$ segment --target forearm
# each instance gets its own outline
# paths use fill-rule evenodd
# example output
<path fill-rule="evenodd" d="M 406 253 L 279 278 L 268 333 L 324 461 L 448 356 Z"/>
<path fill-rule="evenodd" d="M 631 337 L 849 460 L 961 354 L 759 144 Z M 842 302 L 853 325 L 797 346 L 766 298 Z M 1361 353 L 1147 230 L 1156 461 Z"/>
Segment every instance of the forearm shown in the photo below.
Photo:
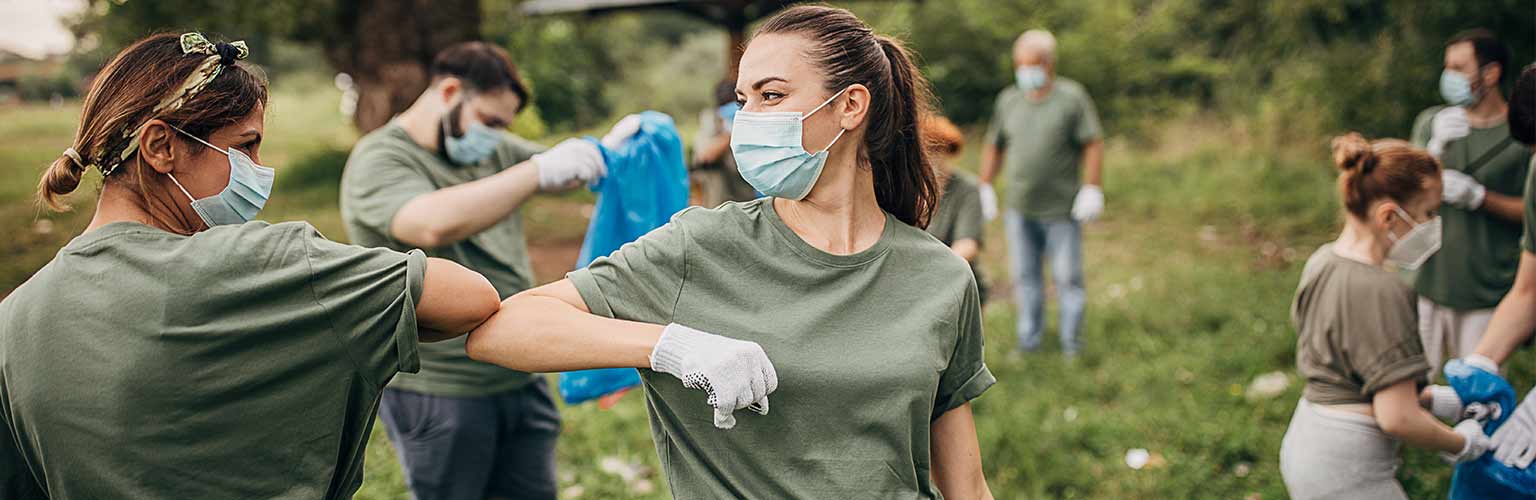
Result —
<path fill-rule="evenodd" d="M 981 183 L 985 185 L 991 185 L 1001 166 L 1001 160 L 1002 150 L 996 146 L 991 144 L 986 144 L 982 150 L 978 175 Z"/>
<path fill-rule="evenodd" d="M 391 223 L 390 231 L 397 240 L 423 248 L 435 248 L 452 244 L 485 230 L 507 218 L 538 190 L 538 166 L 531 161 L 526 161 L 489 177 L 441 189 L 415 197 L 402 206 Z"/>
<path fill-rule="evenodd" d="M 1083 177 L 1082 181 L 1084 185 L 1102 186 L 1102 172 L 1103 144 L 1102 140 L 1095 140 L 1084 147 L 1082 155 Z"/>
<path fill-rule="evenodd" d="M 526 372 L 553 372 L 600 368 L 650 368 L 649 357 L 663 330 L 663 326 L 606 318 L 583 311 L 560 299 L 524 291 L 502 302 L 500 311 L 471 332 L 465 349 L 472 359 Z"/>
<path fill-rule="evenodd" d="M 954 254 L 969 262 L 974 262 L 980 251 L 980 246 L 976 239 L 967 238 L 956 241 L 950 248 Z"/>
<path fill-rule="evenodd" d="M 1502 194 L 1486 190 L 1483 202 L 1480 209 L 1498 218 L 1508 221 L 1518 223 L 1523 222 L 1524 214 L 1523 201 L 1521 197 Z"/>
<path fill-rule="evenodd" d="M 1386 432 L 1414 447 L 1455 454 L 1460 452 L 1465 445 L 1465 439 L 1429 413 L 1421 408 L 1415 407 L 1415 411 L 1404 416 L 1404 421 L 1391 428 Z"/>
<path fill-rule="evenodd" d="M 945 498 L 964 499 L 982 499 L 989 500 L 993 498 L 984 475 L 971 406 L 967 403 L 942 415 L 931 424 L 931 473 L 935 486 Z"/>
<path fill-rule="evenodd" d="M 1372 410 L 1379 426 L 1384 432 L 1405 441 L 1411 446 L 1454 454 L 1460 453 L 1466 443 L 1463 437 L 1441 422 L 1420 406 L 1419 394 L 1412 380 L 1404 380 L 1377 392 L 1372 398 Z"/>
<path fill-rule="evenodd" d="M 1522 251 L 1515 284 L 1510 291 L 1500 302 L 1477 347 L 1475 352 L 1488 358 L 1501 365 L 1505 362 L 1513 351 L 1529 339 L 1536 328 L 1536 254 Z"/>

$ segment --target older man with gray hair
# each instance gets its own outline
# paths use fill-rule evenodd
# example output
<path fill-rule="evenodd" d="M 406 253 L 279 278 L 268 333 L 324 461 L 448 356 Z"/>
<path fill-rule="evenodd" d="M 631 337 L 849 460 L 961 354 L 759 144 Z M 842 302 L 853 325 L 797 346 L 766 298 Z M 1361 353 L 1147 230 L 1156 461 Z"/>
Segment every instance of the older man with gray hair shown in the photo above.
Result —
<path fill-rule="evenodd" d="M 983 149 L 980 170 L 981 192 L 984 213 L 991 219 L 997 212 L 997 199 L 991 184 L 1001 170 L 1008 180 L 1005 221 L 1018 310 L 1018 349 L 1032 352 L 1040 347 L 1043 327 L 1044 292 L 1041 263 L 1048 257 L 1060 302 L 1060 328 L 1063 354 L 1070 360 L 1080 351 L 1077 335 L 1087 303 L 1083 287 L 1081 225 L 1098 217 L 1105 207 L 1101 186 L 1102 156 L 1102 132 L 1095 108 L 1083 85 L 1055 74 L 1056 40 L 1048 31 L 1030 30 L 1019 37 L 1012 48 L 1016 84 L 1002 90 L 997 97 Z"/>

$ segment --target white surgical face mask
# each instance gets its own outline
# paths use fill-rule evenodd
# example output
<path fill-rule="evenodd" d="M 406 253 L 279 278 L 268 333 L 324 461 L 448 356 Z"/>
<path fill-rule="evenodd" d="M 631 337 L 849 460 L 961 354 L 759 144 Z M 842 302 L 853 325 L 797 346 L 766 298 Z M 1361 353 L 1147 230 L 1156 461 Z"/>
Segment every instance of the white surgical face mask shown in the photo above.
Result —
<path fill-rule="evenodd" d="M 755 189 L 765 195 L 795 200 L 803 199 L 815 184 L 824 167 L 830 149 L 847 130 L 841 130 L 824 149 L 812 154 L 803 147 L 803 121 L 830 103 L 844 92 L 846 87 L 807 113 L 793 112 L 759 112 L 737 111 L 732 125 L 731 148 L 740 174 Z"/>
<path fill-rule="evenodd" d="M 266 203 L 271 194 L 275 175 L 274 169 L 256 164 L 249 156 L 233 148 L 221 148 L 173 126 L 171 127 L 177 131 L 215 150 L 227 155 L 230 165 L 229 182 L 219 193 L 205 198 L 194 198 L 173 175 L 166 173 L 176 186 L 191 200 L 191 206 L 208 227 L 241 224 L 253 220 Z"/>
<path fill-rule="evenodd" d="M 1428 222 L 1418 223 L 1400 208 L 1394 207 L 1394 211 L 1413 226 L 1408 233 L 1400 237 L 1394 235 L 1388 229 L 1388 236 L 1394 243 L 1387 256 L 1386 261 L 1400 268 L 1413 271 L 1419 267 L 1440 248 L 1442 233 L 1440 216 L 1432 217 Z"/>
<path fill-rule="evenodd" d="M 1027 65 L 1018 67 L 1015 73 L 1016 83 L 1020 88 L 1026 91 L 1033 91 L 1044 87 L 1047 82 L 1048 76 L 1043 66 L 1035 65 Z"/>

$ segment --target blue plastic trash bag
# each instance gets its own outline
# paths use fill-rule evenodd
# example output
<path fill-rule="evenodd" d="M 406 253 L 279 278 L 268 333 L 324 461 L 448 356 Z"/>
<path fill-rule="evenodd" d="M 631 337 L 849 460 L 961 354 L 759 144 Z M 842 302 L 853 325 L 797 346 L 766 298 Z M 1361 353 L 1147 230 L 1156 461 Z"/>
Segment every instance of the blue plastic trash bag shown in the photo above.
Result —
<path fill-rule="evenodd" d="M 1458 465 L 1454 474 L 1449 498 L 1453 500 L 1464 500 L 1494 498 L 1529 498 L 1536 494 L 1536 467 L 1523 470 L 1512 468 L 1496 461 L 1490 451 L 1474 461 Z M 1517 394 L 1509 383 L 1499 375 L 1471 366 L 1459 360 L 1454 360 L 1446 364 L 1445 372 L 1448 382 L 1465 405 L 1476 403 L 1488 405 L 1495 408 L 1491 418 L 1483 424 L 1484 433 L 1491 436 L 1513 413 L 1517 404 Z"/>
<path fill-rule="evenodd" d="M 609 255 L 620 247 L 667 223 L 673 215 L 687 207 L 689 190 L 681 140 L 672 118 L 662 112 L 642 112 L 640 130 L 616 151 L 598 144 L 607 166 L 607 176 L 591 186 L 598 195 L 595 211 L 584 240 L 577 263 L 578 268 L 585 267 L 598 257 Z M 640 379 L 636 370 L 626 368 L 574 371 L 561 375 L 559 386 L 561 396 L 569 404 L 577 404 L 639 385 Z"/>

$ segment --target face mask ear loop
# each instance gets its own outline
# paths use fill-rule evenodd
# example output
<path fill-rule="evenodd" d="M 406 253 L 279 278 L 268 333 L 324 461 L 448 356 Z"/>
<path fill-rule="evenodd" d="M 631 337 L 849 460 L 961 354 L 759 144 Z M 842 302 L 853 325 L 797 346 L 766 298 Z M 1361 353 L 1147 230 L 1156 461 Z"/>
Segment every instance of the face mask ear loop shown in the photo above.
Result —
<path fill-rule="evenodd" d="M 841 90 L 813 109 L 809 112 L 804 114 L 800 117 L 800 121 L 803 121 L 820 110 L 825 107 L 838 97 L 844 93 L 848 88 L 846 87 Z"/>
<path fill-rule="evenodd" d="M 832 141 L 822 150 L 818 152 L 818 154 L 828 152 L 830 149 L 847 130 L 845 129 L 840 129 L 839 131 Z"/>
<path fill-rule="evenodd" d="M 226 149 L 220 148 L 209 143 L 203 139 L 186 132 L 183 130 L 173 125 L 166 123 L 167 126 L 201 143 L 210 148 L 225 154 L 227 155 L 231 154 Z"/>
<path fill-rule="evenodd" d="M 190 194 L 176 179 L 172 174 L 168 173 L 166 174 L 173 182 L 190 200 L 195 201 L 198 200 Z"/>

